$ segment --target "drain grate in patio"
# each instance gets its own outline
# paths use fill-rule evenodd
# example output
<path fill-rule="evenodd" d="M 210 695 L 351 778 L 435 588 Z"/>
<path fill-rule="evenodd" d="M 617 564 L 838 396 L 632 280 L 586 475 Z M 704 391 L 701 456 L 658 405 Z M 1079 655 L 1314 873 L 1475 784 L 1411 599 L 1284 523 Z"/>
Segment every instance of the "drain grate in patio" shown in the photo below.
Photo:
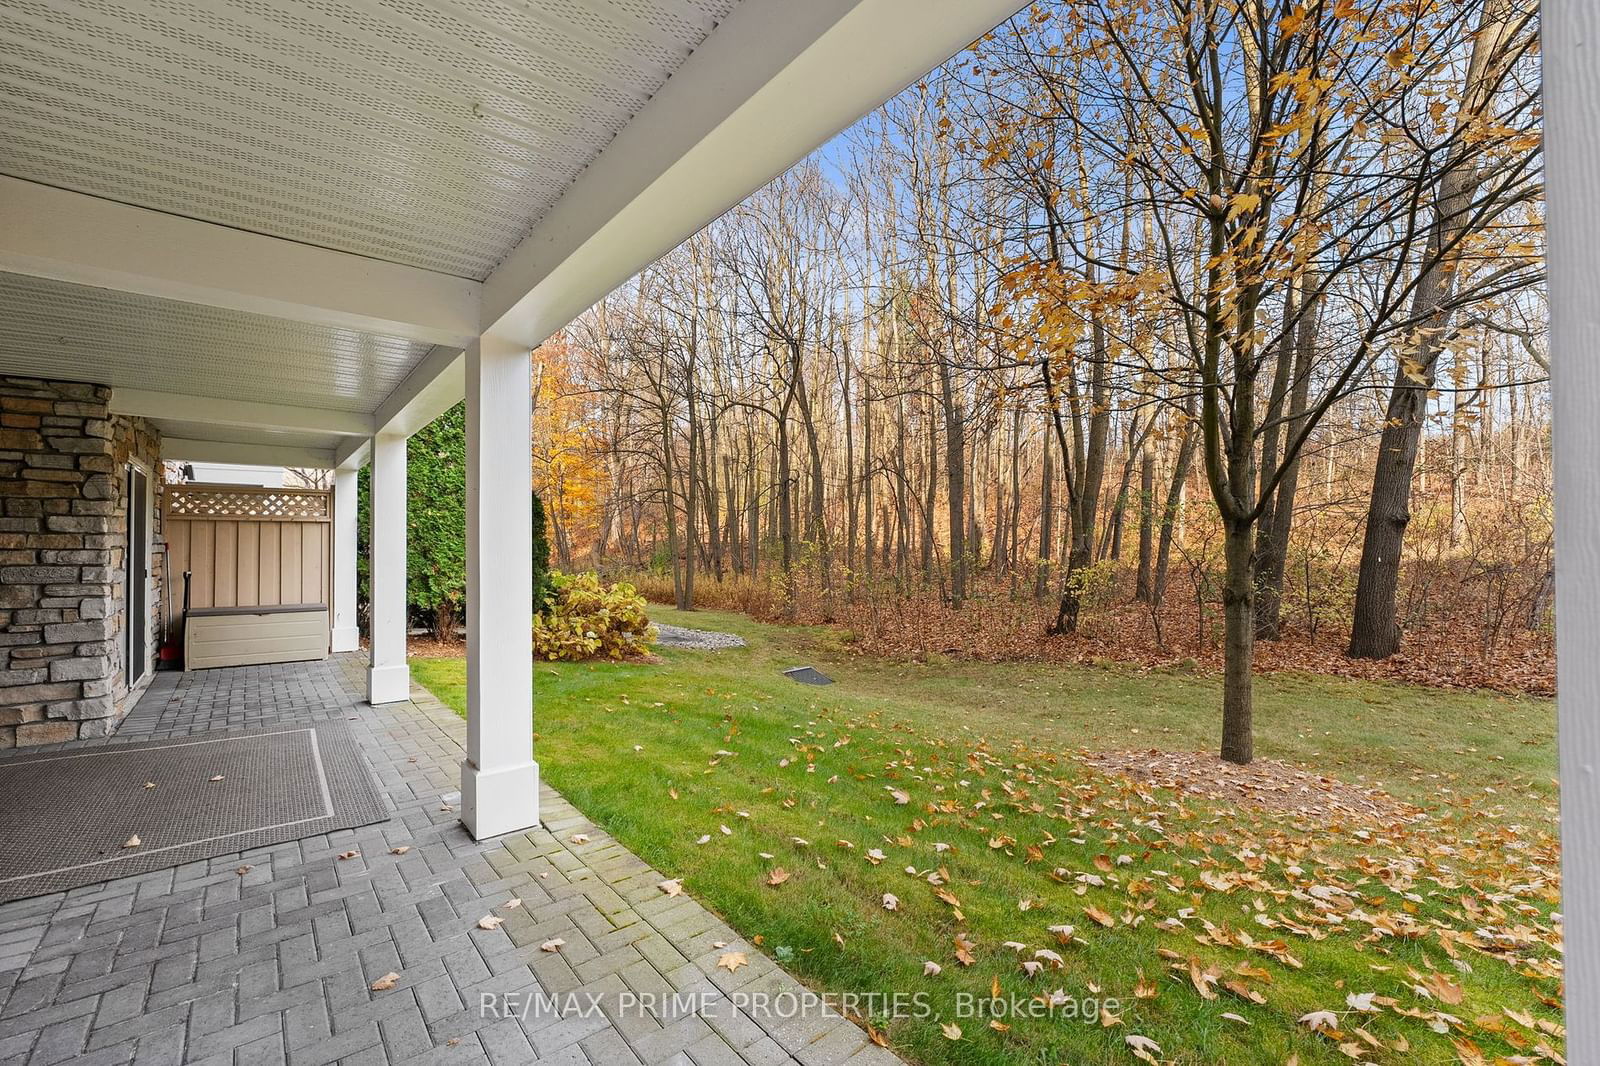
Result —
<path fill-rule="evenodd" d="M 388 819 L 388 810 L 346 726 L 337 721 L 244 732 L 201 734 L 184 738 L 12 756 L 0 762 L 0 901 L 25 898 Z"/>

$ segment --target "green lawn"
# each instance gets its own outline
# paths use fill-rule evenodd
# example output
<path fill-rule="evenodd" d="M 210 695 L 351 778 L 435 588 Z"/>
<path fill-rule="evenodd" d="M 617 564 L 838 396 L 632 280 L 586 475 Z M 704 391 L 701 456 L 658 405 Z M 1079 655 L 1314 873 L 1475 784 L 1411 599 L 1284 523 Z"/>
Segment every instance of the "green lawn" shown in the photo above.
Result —
<path fill-rule="evenodd" d="M 1216 680 L 1179 673 L 957 662 L 891 663 L 857 658 L 832 630 L 783 629 L 712 611 L 681 617 L 657 607 L 654 618 L 741 633 L 752 647 L 717 653 L 663 651 L 661 665 L 535 664 L 537 752 L 545 778 L 597 822 L 819 990 L 927 993 L 935 1017 L 878 1020 L 893 1047 L 914 1061 L 950 1063 L 1130 1062 L 1129 1034 L 1156 1041 L 1160 1059 L 1191 1063 L 1303 1062 L 1453 1062 L 1560 1051 L 1559 979 L 1554 706 L 1546 701 L 1304 677 L 1265 677 L 1258 682 L 1257 753 L 1382 787 L 1429 810 L 1415 825 L 1305 824 L 1255 811 L 1222 809 L 1105 777 L 1074 758 L 1077 751 L 1126 748 L 1211 749 L 1217 729 Z M 956 1017 L 959 992 L 986 1003 L 997 980 L 1004 995 L 1024 1001 L 1060 988 L 1075 999 L 1120 999 L 1115 1018 L 1009 1018 L 1003 1032 L 981 1017 Z M 461 660 L 416 661 L 413 675 L 459 711 L 465 706 Z M 778 671 L 804 662 L 821 667 L 837 685 L 797 686 Z M 1333 1010 L 1337 1033 L 1315 1033 L 1297 1018 Z M 970 940 L 970 966 L 957 959 L 957 936 Z M 960 1039 L 949 1040 L 938 1022 L 958 1022 Z M 775 888 L 766 881 L 778 866 L 790 876 Z M 1023 960 L 1044 962 L 1036 977 L 1023 972 Z"/>

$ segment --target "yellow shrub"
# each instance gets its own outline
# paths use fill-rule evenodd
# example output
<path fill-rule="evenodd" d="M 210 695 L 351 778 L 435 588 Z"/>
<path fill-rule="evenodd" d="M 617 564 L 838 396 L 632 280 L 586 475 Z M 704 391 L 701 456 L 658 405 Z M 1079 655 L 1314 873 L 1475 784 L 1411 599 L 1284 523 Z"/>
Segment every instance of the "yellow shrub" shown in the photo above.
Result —
<path fill-rule="evenodd" d="M 603 584 L 593 572 L 572 576 L 552 572 L 551 589 L 545 611 L 533 617 L 533 649 L 536 657 L 551 660 L 579 661 L 593 658 L 620 659 L 645 652 L 657 636 L 646 615 L 646 602 L 629 583 Z"/>

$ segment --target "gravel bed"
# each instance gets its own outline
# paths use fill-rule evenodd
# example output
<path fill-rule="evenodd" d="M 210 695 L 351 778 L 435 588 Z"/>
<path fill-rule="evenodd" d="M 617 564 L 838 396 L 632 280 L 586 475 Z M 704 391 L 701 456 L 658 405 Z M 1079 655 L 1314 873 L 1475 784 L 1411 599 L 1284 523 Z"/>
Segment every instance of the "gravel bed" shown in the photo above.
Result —
<path fill-rule="evenodd" d="M 657 645 L 663 647 L 686 648 L 700 650 L 720 650 L 745 647 L 747 642 L 741 637 L 732 634 L 657 623 L 656 627 L 658 634 Z"/>

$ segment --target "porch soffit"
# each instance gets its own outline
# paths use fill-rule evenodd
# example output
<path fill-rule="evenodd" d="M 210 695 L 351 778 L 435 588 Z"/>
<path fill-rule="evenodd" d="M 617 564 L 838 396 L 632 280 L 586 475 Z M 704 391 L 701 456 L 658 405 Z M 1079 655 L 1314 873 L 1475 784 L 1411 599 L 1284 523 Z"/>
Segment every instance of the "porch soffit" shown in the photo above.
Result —
<path fill-rule="evenodd" d="M 0 373 L 86 381 L 124 388 L 369 415 L 436 346 L 417 341 L 334 328 L 235 310 L 0 272 Z"/>
<path fill-rule="evenodd" d="M 11 0 L 0 7 L 0 188 L 14 217 L 0 232 L 0 372 L 92 381 L 198 402 L 162 410 L 174 437 L 227 450 L 258 444 L 315 450 L 343 464 L 359 459 L 361 441 L 293 412 L 364 414 L 376 429 L 412 433 L 463 395 L 463 346 L 484 329 L 533 346 L 629 275 L 1010 12 L 1020 0 Z M 234 423 L 214 400 L 283 407 L 285 422 L 255 414 Z"/>
<path fill-rule="evenodd" d="M 5 136 L 0 138 L 0 173 L 186 217 L 477 280 L 484 279 L 733 7 L 736 0 L 146 0 L 17 0 L 0 10 L 0 32 L 9 42 L 0 71 Z"/>

